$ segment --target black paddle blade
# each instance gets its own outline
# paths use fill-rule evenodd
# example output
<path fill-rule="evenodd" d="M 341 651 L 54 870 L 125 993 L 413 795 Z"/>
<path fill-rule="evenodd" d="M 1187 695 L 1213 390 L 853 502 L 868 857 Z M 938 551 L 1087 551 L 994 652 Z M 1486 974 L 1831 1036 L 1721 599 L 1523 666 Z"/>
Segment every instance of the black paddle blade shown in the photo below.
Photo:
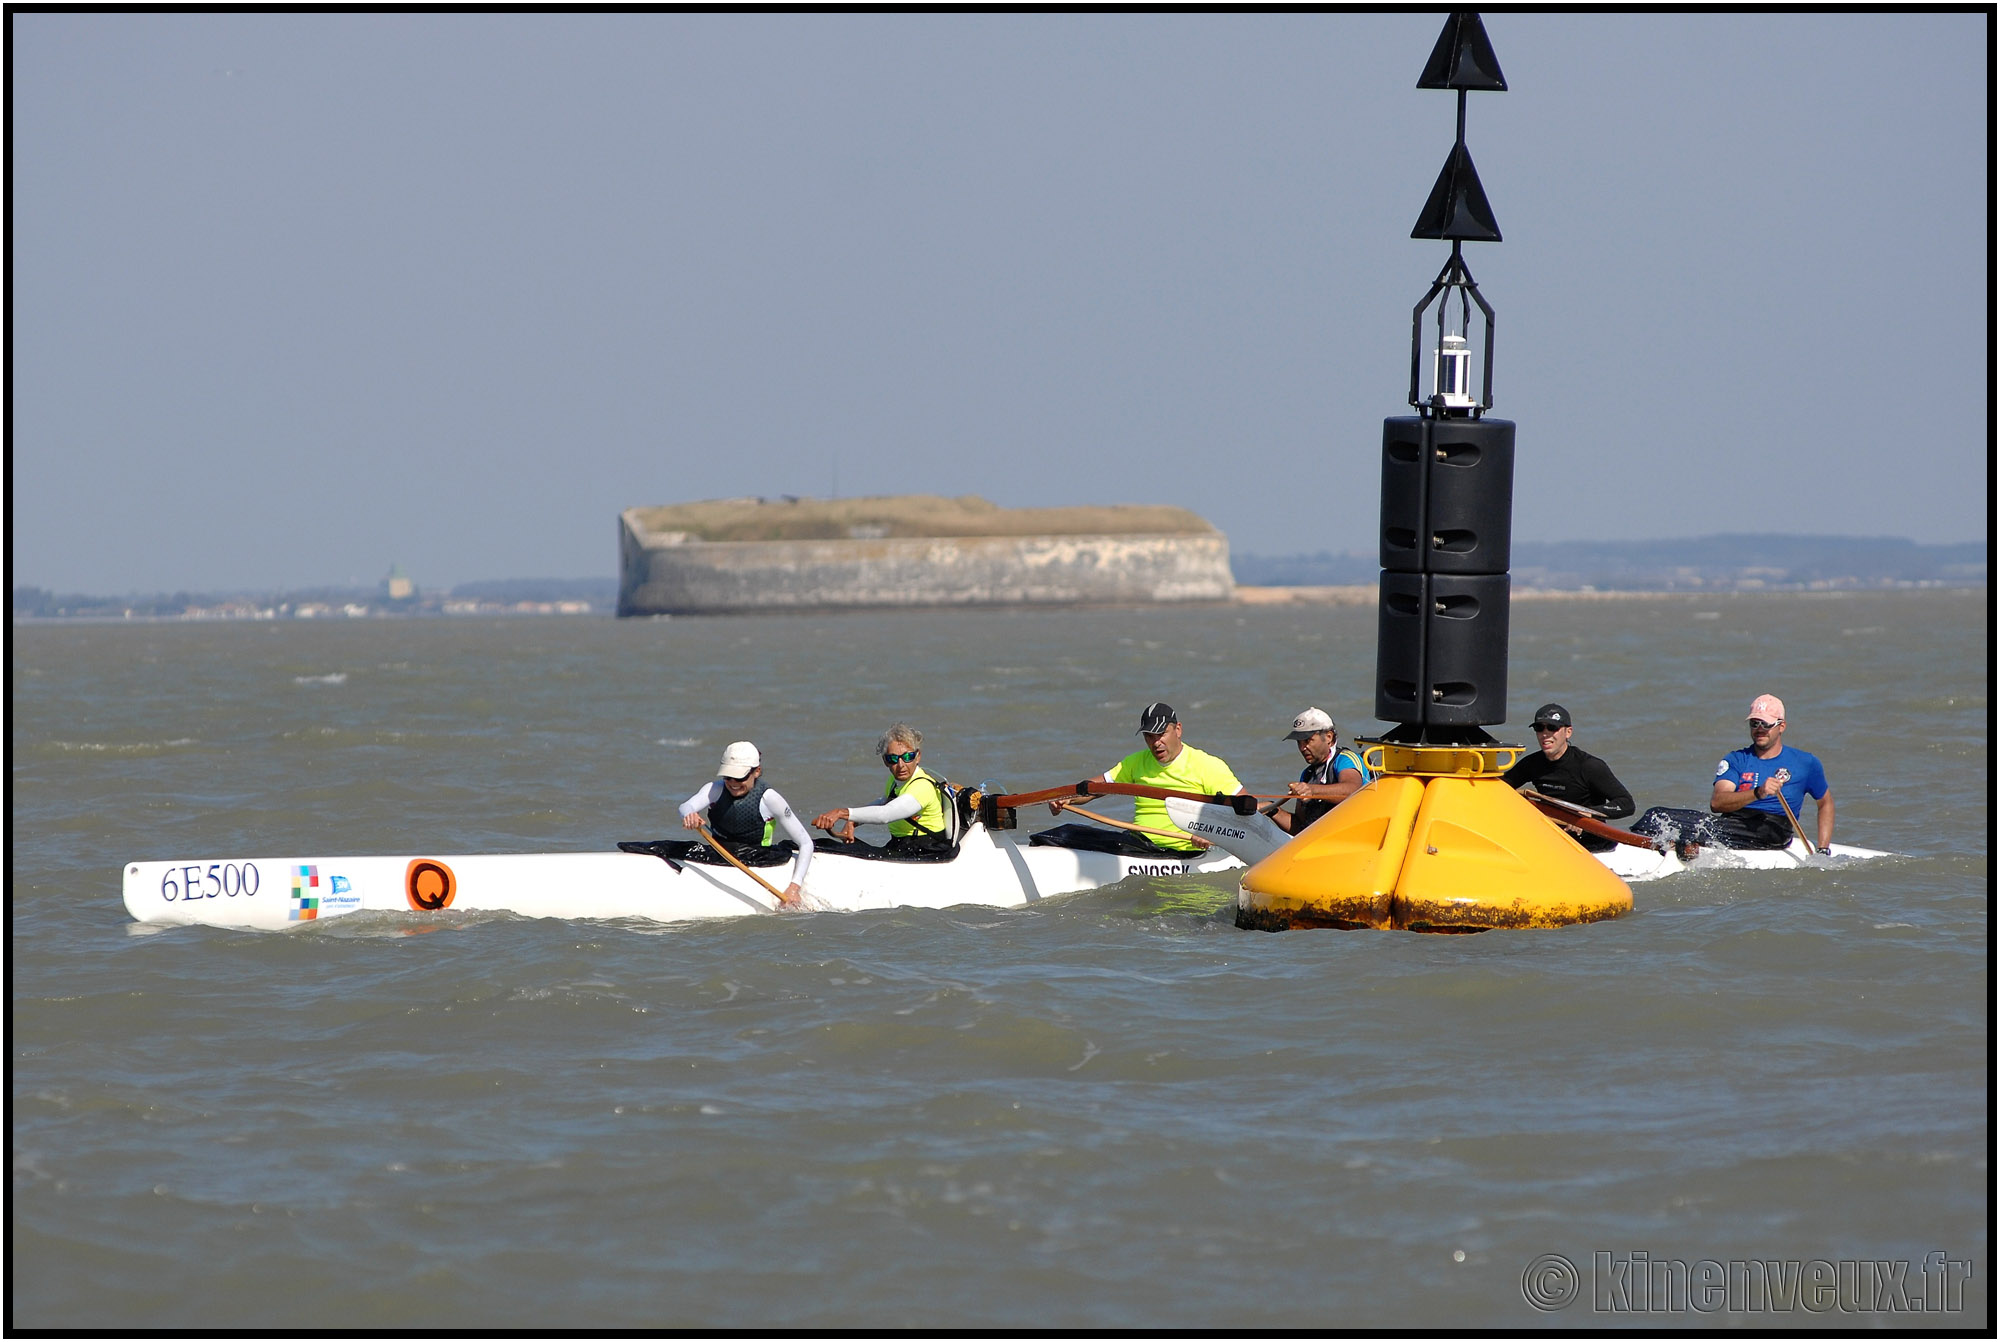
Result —
<path fill-rule="evenodd" d="M 619 851 L 659 858 L 677 873 L 684 870 L 683 866 L 670 852 L 684 852 L 689 845 L 685 841 L 663 840 L 648 841 L 621 841 L 616 845 Z"/>

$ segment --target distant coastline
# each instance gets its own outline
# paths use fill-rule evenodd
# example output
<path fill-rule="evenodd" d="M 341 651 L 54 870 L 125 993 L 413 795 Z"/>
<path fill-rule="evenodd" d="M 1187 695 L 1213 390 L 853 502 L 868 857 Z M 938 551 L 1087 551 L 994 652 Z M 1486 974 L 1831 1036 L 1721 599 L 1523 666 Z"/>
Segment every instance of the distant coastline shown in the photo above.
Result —
<path fill-rule="evenodd" d="M 513 618 L 556 616 L 611 618 L 615 614 L 615 600 L 518 601 L 514 602 L 451 600 L 424 607 L 394 608 L 352 601 L 308 615 L 285 609 L 289 603 L 196 599 L 179 611 L 97 606 L 43 615 L 15 608 L 13 622 L 31 624 L 81 623 L 110 624 L 316 620 L 323 622 L 360 619 Z M 1574 590 L 1519 588 L 1510 595 L 1517 602 L 1664 601 L 1688 602 L 1785 599 L 1837 599 L 1877 593 L 1979 596 L 1986 584 L 1955 583 L 1813 589 L 1781 588 L 1731 590 Z M 1253 606 L 1375 607 L 1379 590 L 1373 585 L 1238 586 L 1230 599 L 1206 604 Z"/>
<path fill-rule="evenodd" d="M 1515 600 L 1615 600 L 1773 595 L 1832 595 L 1873 591 L 1982 590 L 1989 580 L 1985 544 L 1926 545 L 1894 538 L 1720 535 L 1676 541 L 1523 543 L 1513 546 L 1512 595 Z M 619 580 L 607 577 L 579 579 L 509 579 L 464 583 L 438 592 L 411 585 L 392 598 L 387 580 L 377 588 L 327 587 L 280 593 L 250 591 L 112 596 L 59 594 L 35 587 L 13 588 L 14 621 L 89 620 L 94 622 L 462 617 L 611 616 L 618 606 Z M 1374 554 L 1321 554 L 1299 556 L 1231 555 L 1237 605 L 1374 605 L 1379 569 Z"/>
<path fill-rule="evenodd" d="M 1985 585 L 1987 578 L 1986 543 L 1920 544 L 1904 538 L 1721 534 L 1677 540 L 1514 542 L 1509 567 L 1516 597 L 1532 591 L 1605 592 L 1826 591 Z M 1237 583 L 1254 587 L 1309 587 L 1376 586 L 1380 564 L 1374 551 L 1270 557 L 1239 553 L 1231 558 Z"/>
<path fill-rule="evenodd" d="M 471 582 L 441 591 L 410 589 L 407 595 L 389 596 L 386 582 L 378 588 L 325 587 L 285 592 L 248 591 L 110 596 L 59 594 L 32 587 L 13 588 L 12 610 L 14 621 L 89 620 L 93 622 L 331 620 L 372 618 L 487 617 L 612 614 L 618 589 L 615 579 L 587 579 L 521 579 Z"/>
<path fill-rule="evenodd" d="M 1671 601 L 1694 602 L 1722 600 L 1783 598 L 1828 599 L 1880 593 L 1954 593 L 1972 597 L 1984 589 L 1984 584 L 1940 583 L 1874 587 L 1730 589 L 1692 590 L 1620 590 L 1515 588 L 1510 595 L 1511 602 L 1566 601 Z M 1235 604 L 1258 606 L 1311 605 L 1375 607 L 1379 589 L 1371 585 L 1291 586 L 1239 586 L 1235 590 Z"/>

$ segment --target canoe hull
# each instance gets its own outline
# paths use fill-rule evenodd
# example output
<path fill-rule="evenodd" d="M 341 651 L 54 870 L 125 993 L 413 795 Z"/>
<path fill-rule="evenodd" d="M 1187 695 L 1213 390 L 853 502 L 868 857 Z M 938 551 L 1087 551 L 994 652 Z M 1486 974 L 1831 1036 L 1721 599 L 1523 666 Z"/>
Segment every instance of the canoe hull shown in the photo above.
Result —
<path fill-rule="evenodd" d="M 1757 850 L 1731 849 L 1713 846 L 1702 848 L 1692 863 L 1683 862 L 1675 853 L 1620 845 L 1609 851 L 1592 855 L 1628 883 L 1653 880 L 1690 871 L 1822 869 L 1853 861 L 1890 856 L 1885 851 L 1835 844 L 1830 857 L 1820 857 L 1795 838 L 1786 849 Z"/>
<path fill-rule="evenodd" d="M 528 917 L 677 921 L 743 916 L 774 911 L 778 901 L 736 868 L 683 863 L 678 871 L 658 857 L 620 852 L 585 853 L 266 858 L 127 863 L 122 892 L 128 913 L 141 923 L 190 924 L 281 930 L 353 913 L 503 912 Z M 974 826 L 963 836 L 959 856 L 948 863 L 903 863 L 818 854 L 807 880 L 807 903 L 814 909 L 848 911 L 897 907 L 1018 907 L 1040 899 L 1110 885 L 1133 875 L 1173 875 L 1228 870 L 1242 863 L 1221 850 L 1179 861 L 1033 845 Z M 761 871 L 775 885 L 784 878 L 786 866 Z"/>

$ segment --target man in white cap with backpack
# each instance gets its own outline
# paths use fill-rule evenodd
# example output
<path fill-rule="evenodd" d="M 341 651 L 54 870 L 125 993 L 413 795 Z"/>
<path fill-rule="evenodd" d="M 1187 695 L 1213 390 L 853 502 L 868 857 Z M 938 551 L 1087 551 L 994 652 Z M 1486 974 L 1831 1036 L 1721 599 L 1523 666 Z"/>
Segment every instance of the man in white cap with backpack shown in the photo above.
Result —
<path fill-rule="evenodd" d="M 1339 744 L 1337 726 L 1325 711 L 1311 706 L 1296 717 L 1286 738 L 1296 744 L 1306 765 L 1298 778 L 1287 790 L 1298 799 L 1291 814 L 1284 813 L 1282 801 L 1269 812 L 1277 825 L 1289 833 L 1298 834 L 1373 779 L 1358 751 Z"/>
<path fill-rule="evenodd" d="M 790 882 L 781 897 L 784 904 L 795 908 L 802 903 L 803 885 L 814 851 L 813 840 L 782 795 L 761 781 L 761 755 L 754 743 L 739 740 L 726 746 L 716 777 L 678 807 L 685 827 L 702 832 L 713 843 L 741 857 L 745 851 L 769 846 L 778 827 L 797 845 Z"/>

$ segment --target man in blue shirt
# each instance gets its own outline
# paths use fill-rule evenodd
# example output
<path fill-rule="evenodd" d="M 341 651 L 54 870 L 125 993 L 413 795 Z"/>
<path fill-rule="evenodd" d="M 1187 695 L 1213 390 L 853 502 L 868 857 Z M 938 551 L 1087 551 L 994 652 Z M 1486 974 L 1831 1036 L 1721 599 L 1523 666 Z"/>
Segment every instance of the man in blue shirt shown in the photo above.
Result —
<path fill-rule="evenodd" d="M 1720 830 L 1722 821 L 1731 818 L 1764 831 L 1773 841 L 1729 846 L 1783 847 L 1791 837 L 1791 821 L 1785 816 L 1784 803 L 1802 822 L 1805 797 L 1815 799 L 1818 851 L 1829 852 L 1834 824 L 1834 804 L 1821 762 L 1812 754 L 1783 745 L 1785 710 L 1781 699 L 1762 694 L 1753 701 L 1747 718 L 1752 742 L 1750 749 L 1732 751 L 1718 763 L 1710 804 Z M 1782 790 L 1784 804 L 1776 797 Z"/>
<path fill-rule="evenodd" d="M 1747 715 L 1751 747 L 1730 752 L 1717 765 L 1707 815 L 1655 807 L 1632 826 L 1636 833 L 1664 833 L 1676 830 L 1684 850 L 1689 843 L 1718 845 L 1733 848 L 1784 848 L 1794 835 L 1784 804 L 1802 821 L 1805 798 L 1815 800 L 1818 852 L 1829 853 L 1834 826 L 1834 803 L 1822 764 L 1815 755 L 1784 745 L 1785 709 L 1781 700 L 1769 694 L 1755 698 Z"/>

